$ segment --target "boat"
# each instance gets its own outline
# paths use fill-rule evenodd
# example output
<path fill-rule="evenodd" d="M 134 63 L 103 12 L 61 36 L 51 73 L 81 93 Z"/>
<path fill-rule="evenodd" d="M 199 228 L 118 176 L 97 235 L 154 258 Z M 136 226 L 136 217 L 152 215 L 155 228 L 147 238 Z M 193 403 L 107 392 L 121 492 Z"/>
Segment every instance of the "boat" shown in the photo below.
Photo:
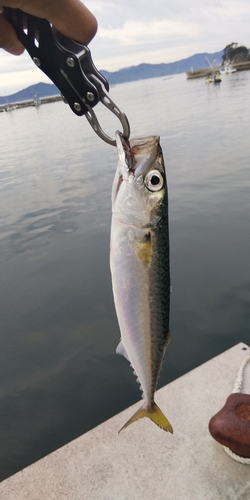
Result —
<path fill-rule="evenodd" d="M 208 84 L 213 82 L 213 80 L 212 75 L 208 75 L 207 77 L 206 75 L 205 82 L 206 83 Z"/>
<path fill-rule="evenodd" d="M 8 102 L 6 105 L 5 103 L 4 110 L 7 112 L 11 112 L 13 108 L 12 107 Z"/>
<path fill-rule="evenodd" d="M 38 96 L 36 94 L 33 99 L 32 105 L 36 107 L 39 107 L 41 105 L 41 101 L 40 98 L 36 97 Z"/>
<path fill-rule="evenodd" d="M 209 84 L 210 83 L 214 83 L 216 84 L 221 82 L 222 81 L 222 77 L 219 71 L 216 71 L 215 73 L 208 75 L 205 79 L 205 83 Z"/>
<path fill-rule="evenodd" d="M 219 71 L 217 72 L 213 75 L 213 82 L 216 83 L 216 84 L 221 82 L 222 81 L 222 77 Z"/>
<path fill-rule="evenodd" d="M 205 79 L 205 83 L 219 83 L 222 81 L 222 77 L 220 73 L 219 67 L 214 64 L 216 64 L 216 60 L 213 61 L 213 65 L 208 58 L 209 57 L 205 57 L 210 67 L 211 71 L 207 76 Z"/>
<path fill-rule="evenodd" d="M 220 72 L 221 76 L 223 74 L 231 74 L 236 72 L 237 71 L 236 68 L 233 67 L 231 63 L 227 63 L 225 64 L 224 65 L 224 66 L 220 68 Z"/>

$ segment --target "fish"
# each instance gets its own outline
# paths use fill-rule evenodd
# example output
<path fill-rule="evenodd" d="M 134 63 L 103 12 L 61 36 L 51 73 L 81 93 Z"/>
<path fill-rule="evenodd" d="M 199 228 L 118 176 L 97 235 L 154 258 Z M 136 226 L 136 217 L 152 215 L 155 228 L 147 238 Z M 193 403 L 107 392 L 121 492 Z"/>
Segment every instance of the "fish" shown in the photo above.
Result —
<path fill-rule="evenodd" d="M 111 277 L 114 301 L 121 337 L 116 353 L 123 355 L 131 364 L 142 392 L 143 404 L 120 430 L 121 431 L 140 418 L 147 417 L 164 430 L 173 433 L 173 428 L 154 400 L 154 396 L 166 349 L 170 339 L 169 326 L 170 294 L 168 195 L 165 166 L 159 136 L 153 136 L 125 140 L 121 133 L 117 131 L 116 136 L 118 163 L 112 187 L 112 214 L 110 244 L 110 261 Z"/>

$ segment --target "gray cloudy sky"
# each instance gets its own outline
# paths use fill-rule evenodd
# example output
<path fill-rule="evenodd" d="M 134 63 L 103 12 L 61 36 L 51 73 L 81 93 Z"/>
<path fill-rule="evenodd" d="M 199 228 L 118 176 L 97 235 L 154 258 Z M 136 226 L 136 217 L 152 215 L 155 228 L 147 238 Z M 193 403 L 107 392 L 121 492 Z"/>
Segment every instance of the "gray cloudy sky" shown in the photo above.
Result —
<path fill-rule="evenodd" d="M 151 63 L 172 62 L 202 52 L 214 52 L 222 49 L 231 42 L 236 42 L 250 47 L 250 0 L 176 0 L 104 0 L 86 0 L 85 3 L 97 18 L 99 26 L 97 35 L 90 45 L 93 59 L 98 69 L 105 69 L 111 71 L 145 62 Z M 35 68 L 27 53 L 18 58 L 0 51 L 0 95 L 7 95 L 39 81 L 49 81 L 41 71 Z"/>

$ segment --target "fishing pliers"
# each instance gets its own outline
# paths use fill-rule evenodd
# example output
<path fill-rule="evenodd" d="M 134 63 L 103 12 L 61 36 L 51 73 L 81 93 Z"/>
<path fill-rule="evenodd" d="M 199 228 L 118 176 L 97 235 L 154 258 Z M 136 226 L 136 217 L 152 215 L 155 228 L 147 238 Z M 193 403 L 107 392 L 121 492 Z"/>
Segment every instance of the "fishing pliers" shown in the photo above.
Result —
<path fill-rule="evenodd" d="M 89 123 L 97 135 L 107 143 L 116 146 L 116 141 L 104 132 L 100 125 L 93 108 L 100 102 L 118 118 L 122 126 L 122 135 L 127 140 L 130 134 L 130 128 L 128 120 L 126 116 L 111 99 L 107 93 L 109 90 L 109 84 L 105 77 L 98 71 L 93 62 L 90 51 L 88 47 L 68 38 L 56 31 L 52 25 L 46 20 L 25 13 L 18 9 L 8 8 L 4 8 L 4 15 L 15 30 L 19 39 L 26 49 L 33 61 L 52 81 L 60 91 L 64 99 L 69 105 L 74 113 L 79 116 L 85 115 Z"/>

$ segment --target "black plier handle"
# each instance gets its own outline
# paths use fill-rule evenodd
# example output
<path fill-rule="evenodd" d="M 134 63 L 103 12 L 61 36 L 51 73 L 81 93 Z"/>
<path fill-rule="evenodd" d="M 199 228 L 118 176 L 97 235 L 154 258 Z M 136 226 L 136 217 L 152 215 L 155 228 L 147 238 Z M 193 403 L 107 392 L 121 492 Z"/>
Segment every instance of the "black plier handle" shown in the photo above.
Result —
<path fill-rule="evenodd" d="M 15 30 L 19 39 L 26 49 L 33 61 L 55 84 L 74 113 L 80 116 L 85 115 L 96 134 L 109 144 L 116 146 L 116 141 L 106 134 L 101 127 L 92 108 L 100 101 L 106 107 L 120 120 L 123 129 L 122 134 L 128 140 L 130 133 L 130 128 L 128 120 L 126 116 L 110 98 L 105 91 L 109 92 L 109 85 L 106 79 L 96 68 L 92 60 L 91 53 L 87 46 L 82 45 L 68 38 L 56 31 L 48 21 L 25 13 L 18 9 L 4 8 L 4 15 Z"/>

